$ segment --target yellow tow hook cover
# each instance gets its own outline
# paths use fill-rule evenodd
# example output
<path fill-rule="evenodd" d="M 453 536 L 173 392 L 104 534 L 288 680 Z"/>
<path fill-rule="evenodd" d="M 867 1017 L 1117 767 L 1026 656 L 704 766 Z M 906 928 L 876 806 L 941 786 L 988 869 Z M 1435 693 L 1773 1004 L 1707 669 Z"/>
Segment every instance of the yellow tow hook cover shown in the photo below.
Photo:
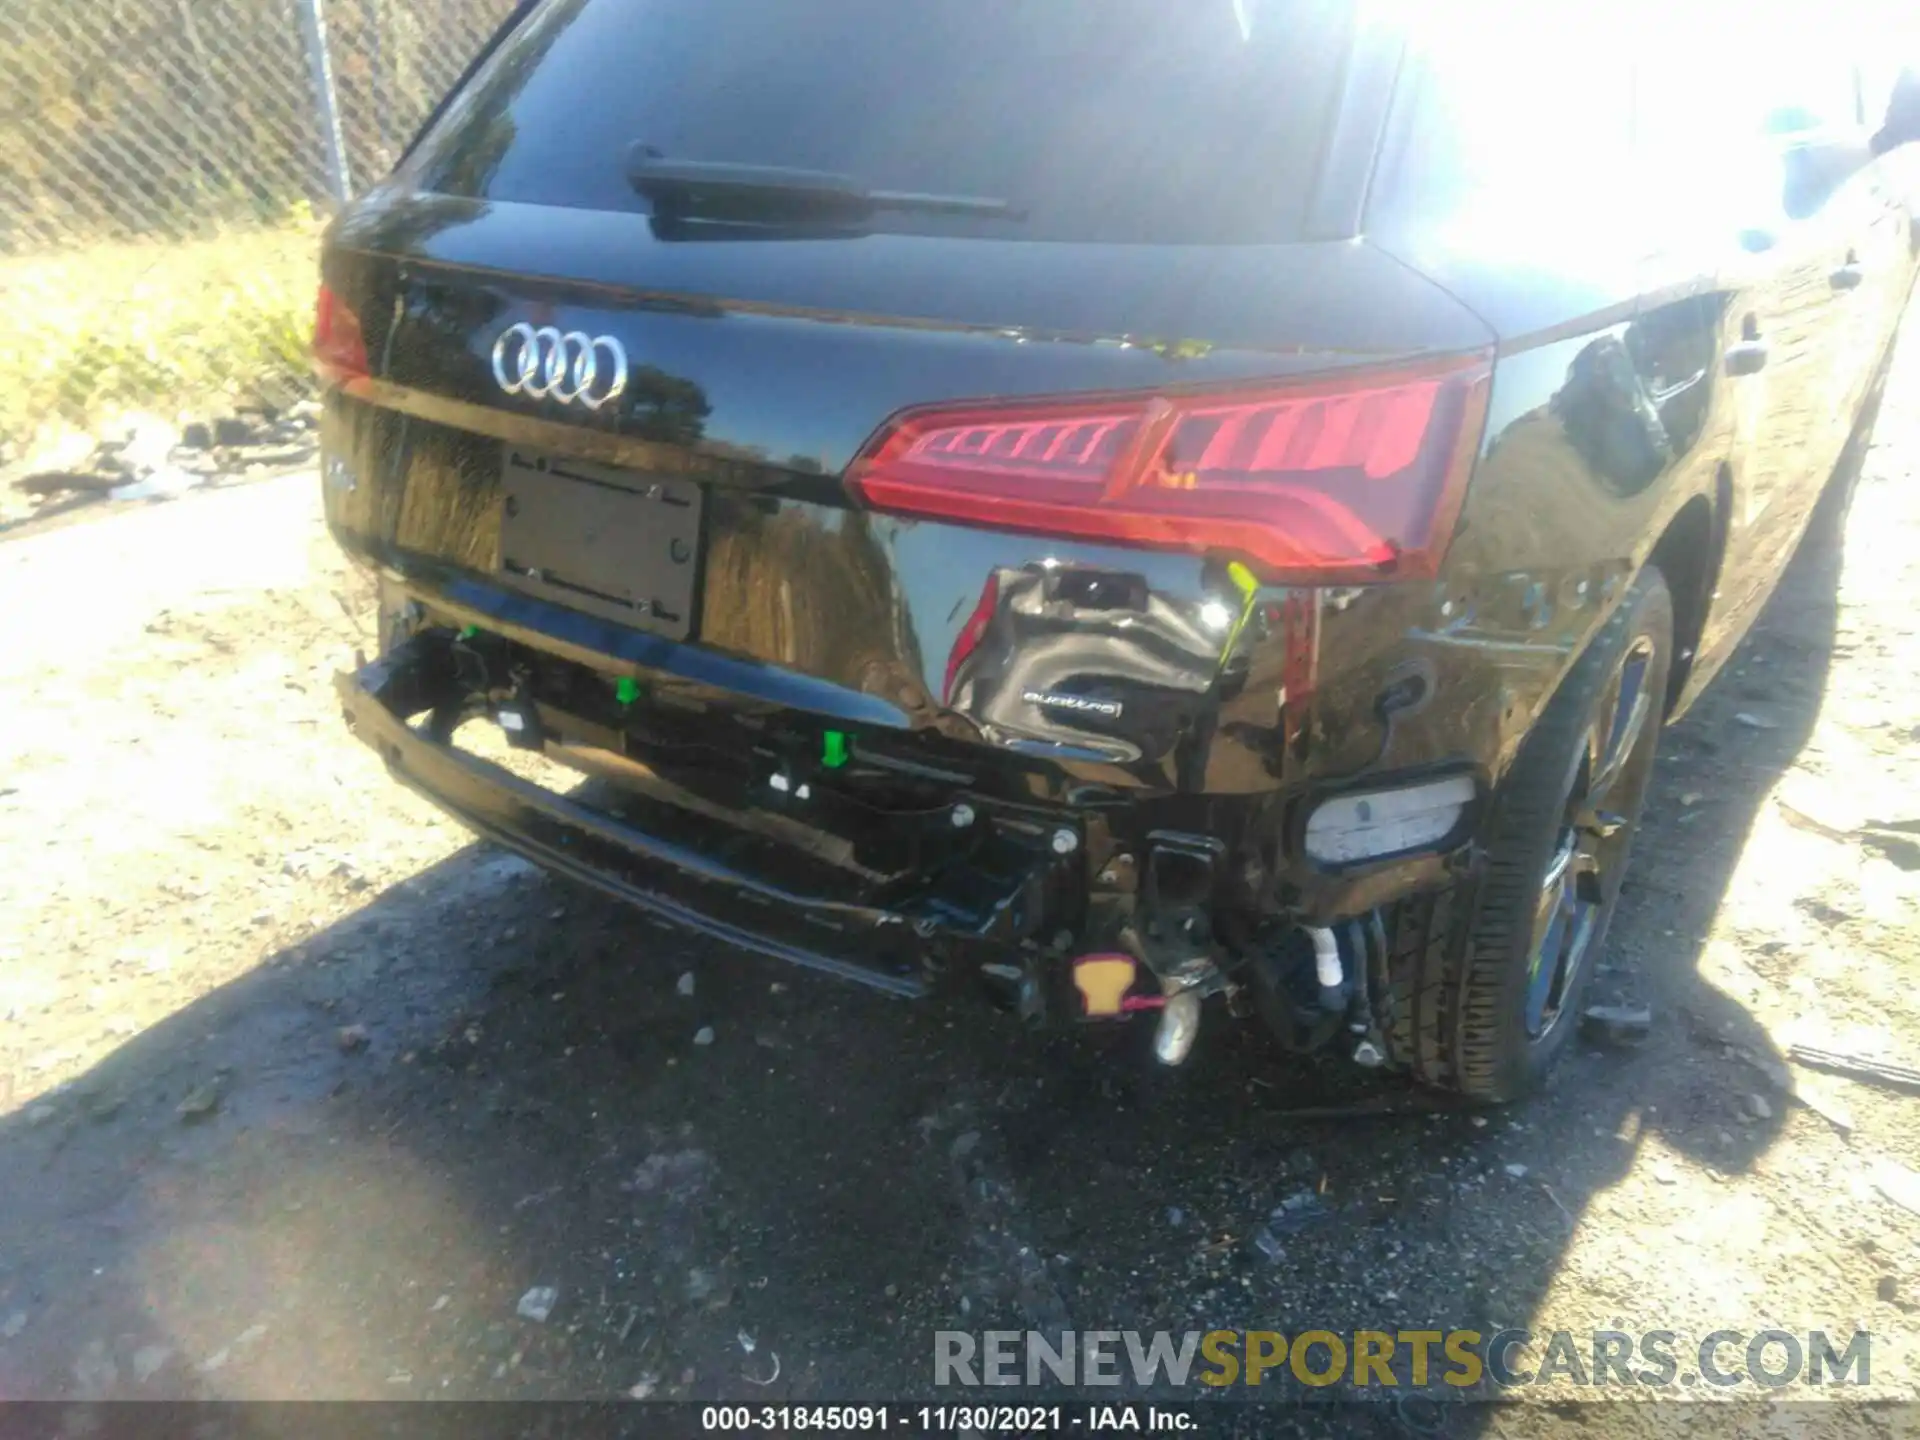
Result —
<path fill-rule="evenodd" d="M 1123 1014 L 1124 998 L 1134 982 L 1137 962 L 1123 954 L 1104 953 L 1081 956 L 1073 962 L 1073 980 L 1082 997 L 1084 1012 L 1088 1017 L 1108 1017 Z"/>

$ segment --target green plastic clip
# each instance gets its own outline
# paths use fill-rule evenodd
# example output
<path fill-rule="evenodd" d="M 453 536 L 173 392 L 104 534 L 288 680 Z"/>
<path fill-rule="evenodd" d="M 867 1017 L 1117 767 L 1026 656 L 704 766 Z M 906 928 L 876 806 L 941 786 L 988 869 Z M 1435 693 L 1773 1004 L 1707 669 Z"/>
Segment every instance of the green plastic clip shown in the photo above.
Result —
<path fill-rule="evenodd" d="M 462 627 L 459 633 L 459 638 L 463 640 L 471 639 L 479 634 L 479 630 L 477 626 L 470 624 Z"/>
<path fill-rule="evenodd" d="M 846 765 L 849 759 L 848 738 L 845 733 L 835 730 L 828 730 L 823 733 L 821 764 L 828 769 L 837 769 Z"/>
<path fill-rule="evenodd" d="M 631 676 L 622 676 L 616 681 L 615 694 L 618 703 L 623 707 L 629 707 L 636 703 L 640 695 L 639 683 Z"/>
<path fill-rule="evenodd" d="M 1222 666 L 1233 653 L 1248 622 L 1254 613 L 1259 591 L 1259 581 L 1250 569 L 1240 562 L 1234 561 L 1227 566 L 1227 576 L 1241 596 L 1241 606 L 1222 648 Z"/>

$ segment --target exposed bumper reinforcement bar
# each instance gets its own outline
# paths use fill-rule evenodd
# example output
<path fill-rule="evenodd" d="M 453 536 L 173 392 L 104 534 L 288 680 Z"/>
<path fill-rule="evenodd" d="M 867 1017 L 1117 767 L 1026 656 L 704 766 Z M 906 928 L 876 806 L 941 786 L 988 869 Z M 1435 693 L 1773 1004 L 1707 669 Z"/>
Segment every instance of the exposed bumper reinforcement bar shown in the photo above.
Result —
<path fill-rule="evenodd" d="M 908 916 L 888 909 L 789 892 L 680 843 L 670 841 L 531 782 L 411 727 L 396 705 L 412 709 L 418 683 L 403 651 L 335 681 L 353 733 L 382 757 L 395 777 L 483 836 L 542 865 L 715 939 L 902 997 L 921 997 L 932 988 L 922 962 L 926 947 Z"/>

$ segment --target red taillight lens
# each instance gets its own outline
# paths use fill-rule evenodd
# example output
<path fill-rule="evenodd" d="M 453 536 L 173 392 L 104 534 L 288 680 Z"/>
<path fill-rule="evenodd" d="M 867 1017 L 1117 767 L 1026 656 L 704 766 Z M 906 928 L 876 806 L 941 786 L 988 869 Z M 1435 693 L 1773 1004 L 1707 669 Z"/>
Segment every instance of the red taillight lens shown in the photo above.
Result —
<path fill-rule="evenodd" d="M 370 371 L 362 327 L 358 316 L 328 287 L 322 284 L 318 294 L 313 345 L 313 360 L 315 371 L 324 382 L 332 384 L 367 376 Z"/>
<path fill-rule="evenodd" d="M 1448 542 L 1484 424 L 1490 363 L 1476 356 L 1387 371 L 1371 371 L 1231 392 L 918 410 L 900 415 L 864 449 L 848 477 L 866 503 L 879 510 L 997 528 L 1166 549 L 1230 553 L 1244 558 L 1271 579 L 1317 582 L 1433 576 Z"/>

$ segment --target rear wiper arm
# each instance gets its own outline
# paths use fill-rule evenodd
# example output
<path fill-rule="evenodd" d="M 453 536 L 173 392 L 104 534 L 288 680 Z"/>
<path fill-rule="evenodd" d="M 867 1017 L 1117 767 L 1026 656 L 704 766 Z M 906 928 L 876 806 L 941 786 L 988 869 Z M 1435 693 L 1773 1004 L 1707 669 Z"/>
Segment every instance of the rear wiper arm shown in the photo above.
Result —
<path fill-rule="evenodd" d="M 640 144 L 629 162 L 628 177 L 635 190 L 655 204 L 657 211 L 672 217 L 742 220 L 761 218 L 857 221 L 883 210 L 1021 220 L 1025 213 L 1005 199 L 868 189 L 849 176 L 833 172 L 715 162 L 666 160 Z"/>

